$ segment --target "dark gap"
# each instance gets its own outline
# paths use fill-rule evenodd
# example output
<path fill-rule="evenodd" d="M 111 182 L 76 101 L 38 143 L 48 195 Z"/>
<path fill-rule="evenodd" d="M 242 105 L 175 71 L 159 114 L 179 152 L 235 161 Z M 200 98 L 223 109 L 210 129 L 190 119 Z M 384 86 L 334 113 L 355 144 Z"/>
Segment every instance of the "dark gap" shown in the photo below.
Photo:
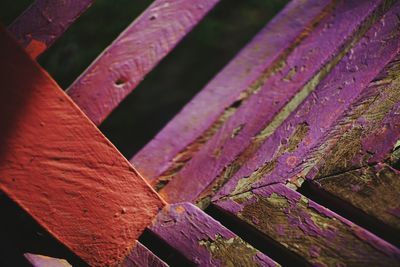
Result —
<path fill-rule="evenodd" d="M 237 109 L 238 108 L 240 107 L 243 101 L 241 98 L 240 100 L 238 100 L 232 103 L 230 107 L 233 108 Z"/>
<path fill-rule="evenodd" d="M 29 253 L 38 254 L 67 260 L 73 267 L 88 266 L 86 263 L 73 253 L 66 247 L 53 237 L 44 229 L 28 214 L 19 206 L 4 194 L 0 191 L 1 220 L 0 221 L 0 266 L 8 267 L 17 266 L 32 266 L 25 258 L 23 254 L 28 252 Z"/>
<path fill-rule="evenodd" d="M 9 25 L 21 14 L 33 3 L 33 0 L 1 0 L 0 3 L 0 24 L 6 25 L 8 26 Z"/>
<path fill-rule="evenodd" d="M 146 229 L 142 234 L 139 239 L 139 241 L 161 259 L 165 262 L 172 267 L 177 266 L 197 266 L 187 259 L 179 252 L 173 248 L 164 241 L 158 237 L 153 233 L 150 230 Z"/>
<path fill-rule="evenodd" d="M 252 226 L 242 221 L 236 217 L 220 209 L 211 203 L 205 210 L 206 213 L 211 216 L 252 246 L 271 258 L 283 266 L 311 266 L 305 260 L 296 254 L 290 251 L 282 245 L 276 241 L 261 232 Z"/>
<path fill-rule="evenodd" d="M 63 89 L 67 89 L 70 84 L 88 67 L 107 46 L 111 44 L 118 35 L 136 18 L 154 1 L 150 0 L 142 0 L 138 1 L 126 0 L 111 1 L 107 0 L 96 0 L 88 10 L 80 16 L 52 46 L 39 58 L 39 62 L 51 75 Z"/>
<path fill-rule="evenodd" d="M 374 234 L 377 236 L 398 247 L 400 246 L 400 235 L 399 231 L 379 220 L 367 214 L 361 210 L 355 207 L 349 203 L 337 197 L 326 191 L 320 187 L 316 184 L 310 181 L 305 181 L 300 188 L 298 192 L 303 195 L 315 202 L 327 208 L 341 216 L 349 220 Z"/>
<path fill-rule="evenodd" d="M 288 0 L 273 0 L 269 1 L 261 0 L 222 0 L 178 46 L 172 51 L 116 109 L 99 128 L 128 159 L 133 155 L 154 137 L 167 122 L 196 94 L 230 61 L 245 44 L 249 42 L 262 27 L 284 7 Z M 240 101 L 235 104 L 240 105 Z"/>

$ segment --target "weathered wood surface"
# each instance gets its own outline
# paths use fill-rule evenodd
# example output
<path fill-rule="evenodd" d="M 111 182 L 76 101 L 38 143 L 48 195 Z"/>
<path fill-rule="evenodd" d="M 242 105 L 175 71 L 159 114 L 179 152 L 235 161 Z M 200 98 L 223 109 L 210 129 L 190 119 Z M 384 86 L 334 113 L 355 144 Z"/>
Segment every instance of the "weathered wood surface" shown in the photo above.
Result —
<path fill-rule="evenodd" d="M 24 13 L 21 14 L 8 28 L 9 31 L 13 33 L 17 40 L 24 46 L 27 51 L 33 58 L 37 57 L 50 47 L 79 16 L 87 9 L 88 9 L 94 0 L 66 0 L 62 1 L 42 0 L 35 0 Z"/>
<path fill-rule="evenodd" d="M 321 177 L 325 177 L 385 161 L 390 161 L 391 155 L 400 137 L 400 54 L 392 61 L 385 68 L 368 86 L 356 101 L 354 102 L 323 139 L 320 145 L 315 147 L 304 160 L 304 162 L 294 172 L 298 172 L 297 176 L 309 179 L 313 179 Z M 400 40 L 397 44 L 400 52 Z"/>
<path fill-rule="evenodd" d="M 307 97 L 312 98 L 321 80 L 327 76 L 336 65 L 363 35 L 366 31 L 381 15 L 382 1 L 340 1 L 334 7 L 332 12 L 310 29 L 310 35 L 291 52 L 269 76 L 255 94 L 244 101 L 241 106 L 227 121 L 224 125 L 179 173 L 175 174 L 173 180 L 159 192 L 168 201 L 195 201 L 202 192 L 201 199 L 207 199 L 219 189 L 225 181 L 229 179 L 247 159 L 251 157 L 263 143 L 296 109 Z M 288 147 L 289 150 L 296 147 Z"/>
<path fill-rule="evenodd" d="M 139 242 L 137 242 L 137 244 L 126 258 L 123 264 L 124 267 L 168 267 L 168 265 L 163 261 L 155 255 L 147 248 Z"/>
<path fill-rule="evenodd" d="M 157 0 L 122 33 L 91 65 L 68 89 L 68 93 L 75 102 L 95 124 L 99 125 L 144 78 L 146 74 L 152 70 L 177 44 L 206 14 L 220 0 L 178 0 L 174 1 L 164 0 Z"/>
<path fill-rule="evenodd" d="M 150 228 L 151 231 L 180 252 L 197 266 L 278 266 L 278 264 L 257 250 L 227 229 L 222 225 L 211 217 L 195 206 L 189 203 L 180 203 L 166 206 L 158 215 Z"/>
<path fill-rule="evenodd" d="M 396 170 L 385 164 L 378 164 L 373 166 L 369 166 L 337 174 L 334 174 L 327 177 L 320 178 L 314 181 L 319 188 L 349 203 L 355 207 L 389 225 L 395 229 L 400 230 L 400 171 Z"/>
<path fill-rule="evenodd" d="M 135 241 L 157 213 L 165 204 L 139 174 L 105 137 L 99 131 L 57 85 L 25 52 L 2 28 L 0 34 L 0 56 L 2 60 L 0 75 L 0 128 L 0 188 L 14 200 L 55 237 L 88 263 L 95 266 L 114 265 L 119 264 L 135 245 Z"/>
<path fill-rule="evenodd" d="M 336 124 L 315 148 L 304 158 L 302 163 L 292 171 L 290 182 L 299 186 L 305 179 L 314 180 L 318 187 L 362 210 L 364 212 L 382 221 L 396 229 L 400 230 L 400 179 L 399 172 L 387 165 L 378 162 L 395 162 L 392 151 L 396 148 L 396 144 L 400 137 L 400 56 L 397 56 L 368 86 L 362 94 L 350 107 Z"/>
<path fill-rule="evenodd" d="M 225 168 L 223 176 L 232 177 L 218 193 L 215 199 L 227 195 L 236 194 L 254 188 L 278 182 L 286 182 L 293 169 L 300 164 L 309 151 L 317 145 L 328 131 L 352 103 L 363 91 L 368 90 L 368 84 L 378 77 L 383 68 L 393 60 L 399 52 L 399 42 L 400 38 L 398 14 L 400 5 L 398 1 L 360 40 L 319 84 L 314 92 L 310 94 L 300 106 L 280 125 L 271 129 L 273 125 L 269 125 L 256 136 L 254 137 L 252 142 L 261 142 L 260 148 L 254 153 L 247 156 L 252 148 L 252 144 L 234 161 Z"/>
<path fill-rule="evenodd" d="M 214 203 L 217 207 L 239 218 L 244 222 L 251 225 L 262 233 L 272 238 L 291 251 L 297 254 L 315 266 L 398 266 L 400 259 L 400 250 L 349 221 L 321 206 L 282 184 L 276 184 L 256 189 L 245 193 L 223 198 Z"/>
<path fill-rule="evenodd" d="M 226 119 L 233 114 L 243 100 L 256 91 L 255 89 L 262 85 L 276 63 L 285 59 L 290 51 L 307 36 L 314 22 L 318 22 L 328 11 L 333 2 L 328 0 L 310 0 L 306 1 L 292 1 L 244 48 L 193 100 L 189 102 L 177 116 L 148 144 L 130 160 L 146 178 L 159 187 L 168 179 L 169 175 L 182 167 L 223 124 Z"/>
<path fill-rule="evenodd" d="M 33 267 L 73 267 L 66 260 L 62 259 L 54 258 L 42 255 L 35 254 L 29 253 L 25 253 L 24 255 L 27 260 L 31 263 Z"/>

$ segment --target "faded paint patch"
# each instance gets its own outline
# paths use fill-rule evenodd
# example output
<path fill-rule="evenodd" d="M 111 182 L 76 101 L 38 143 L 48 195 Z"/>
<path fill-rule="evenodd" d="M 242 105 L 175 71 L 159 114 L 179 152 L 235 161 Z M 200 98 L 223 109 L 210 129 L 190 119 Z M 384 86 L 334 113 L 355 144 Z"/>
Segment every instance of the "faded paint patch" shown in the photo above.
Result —
<path fill-rule="evenodd" d="M 220 235 L 216 235 L 214 240 L 209 239 L 205 240 L 200 240 L 199 244 L 207 249 L 211 254 L 212 258 L 216 259 L 220 261 L 221 266 L 233 267 L 240 266 L 249 266 L 262 267 L 261 263 L 257 261 L 257 256 L 258 251 L 250 245 L 238 237 L 234 237 L 229 239 L 226 239 Z"/>

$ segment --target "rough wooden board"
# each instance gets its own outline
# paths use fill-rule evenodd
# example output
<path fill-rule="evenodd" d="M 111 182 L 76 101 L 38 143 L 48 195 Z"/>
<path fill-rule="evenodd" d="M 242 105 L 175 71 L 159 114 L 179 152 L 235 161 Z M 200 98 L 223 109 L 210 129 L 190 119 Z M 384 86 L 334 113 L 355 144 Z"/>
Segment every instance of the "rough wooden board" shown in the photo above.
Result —
<path fill-rule="evenodd" d="M 281 184 L 275 184 L 250 191 L 246 193 L 233 196 L 218 200 L 214 204 L 219 208 L 237 217 L 254 227 L 261 232 L 279 242 L 289 250 L 304 258 L 311 264 L 317 266 L 398 266 L 400 259 L 400 250 L 352 223 Z"/>
<path fill-rule="evenodd" d="M 400 171 L 396 170 L 385 164 L 378 164 L 372 167 L 365 167 L 314 180 L 319 187 L 333 195 L 338 197 L 349 203 L 355 207 L 391 226 L 395 229 L 400 230 Z"/>
<path fill-rule="evenodd" d="M 195 201 L 204 190 L 201 198 L 208 199 L 210 195 L 214 194 L 245 161 L 255 153 L 262 143 L 302 102 L 307 96 L 312 95 L 318 84 L 335 66 L 360 38 L 379 16 L 382 1 L 342 1 L 336 5 L 333 11 L 310 30 L 310 35 L 293 50 L 277 69 L 272 72 L 256 93 L 244 101 L 234 114 L 226 121 L 224 125 L 209 141 L 180 171 L 173 174 L 173 180 L 159 192 L 168 202 Z M 296 145 L 293 145 L 287 149 L 294 150 Z"/>
<path fill-rule="evenodd" d="M 198 266 L 278 266 L 278 264 L 245 242 L 211 217 L 195 206 L 189 203 L 180 203 L 166 206 L 158 215 L 150 228 L 150 230 L 174 248 L 179 251 L 188 259 Z"/>
<path fill-rule="evenodd" d="M 293 172 L 292 182 L 296 183 L 299 178 L 314 179 L 328 176 L 352 170 L 384 161 L 391 161 L 392 151 L 396 149 L 396 144 L 400 137 L 400 54 L 392 61 L 385 68 L 368 86 L 360 96 L 349 108 L 338 121 L 329 131 L 318 146 L 312 149 L 311 151 L 303 161 Z M 400 47 L 400 40 L 397 45 Z"/>
<path fill-rule="evenodd" d="M 157 0 L 146 9 L 143 14 L 132 23 L 91 65 L 68 89 L 68 93 L 75 102 L 96 125 L 100 124 L 143 79 L 147 73 L 151 71 L 176 45 L 203 17 L 219 0 Z"/>
<path fill-rule="evenodd" d="M 92 4 L 93 0 L 74 0 L 54 1 L 48 0 L 35 0 L 32 5 L 13 22 L 8 28 L 8 29 L 25 48 L 30 55 L 34 58 L 38 57 L 41 54 L 56 41 L 73 22 Z"/>
<path fill-rule="evenodd" d="M 57 85 L 17 44 L 2 28 L 0 34 L 0 57 L 2 61 L 0 73 L 0 128 L 0 188 L 21 206 L 54 236 L 89 264 L 99 266 L 119 264 L 135 245 L 135 241 L 157 213 L 165 204 L 132 166 L 84 115 L 80 109 L 73 103 Z"/>
<path fill-rule="evenodd" d="M 315 91 L 280 125 L 267 134 L 262 133 L 253 139 L 257 141 L 258 137 L 262 139 L 260 148 L 250 157 L 246 157 L 246 151 L 242 154 L 245 158 L 237 171 L 229 175 L 232 177 L 218 193 L 215 198 L 247 191 L 251 189 L 277 182 L 286 182 L 293 168 L 299 165 L 312 148 L 317 145 L 327 132 L 360 94 L 367 89 L 367 85 L 377 77 L 382 69 L 399 54 L 399 45 L 400 35 L 397 15 L 400 9 L 400 4 L 398 1 L 365 35 L 356 45 L 329 74 L 326 78 L 321 81 Z M 234 162 L 226 168 L 225 173 L 231 168 L 236 167 Z"/>
<path fill-rule="evenodd" d="M 292 1 L 265 27 L 257 35 L 193 100 L 189 102 L 177 116 L 148 144 L 136 155 L 131 160 L 135 167 L 148 179 L 154 184 L 158 183 L 157 178 L 164 173 L 182 166 L 223 124 L 224 120 L 231 115 L 243 99 L 247 97 L 248 91 L 252 89 L 252 85 L 261 86 L 264 81 L 256 82 L 262 74 L 266 75 L 277 62 L 284 60 L 289 52 L 302 40 L 309 34 L 309 29 L 313 23 L 329 13 L 322 11 L 333 4 L 330 0 L 308 0 L 306 1 Z"/>
<path fill-rule="evenodd" d="M 66 260 L 62 259 L 54 258 L 46 256 L 28 253 L 23 254 L 27 260 L 31 263 L 33 267 L 73 267 Z"/>
<path fill-rule="evenodd" d="M 147 248 L 139 242 L 137 242 L 137 244 L 133 250 L 131 252 L 125 259 L 124 263 L 122 265 L 125 267 L 168 267 L 168 266 L 165 262 L 160 259 L 155 255 Z"/>

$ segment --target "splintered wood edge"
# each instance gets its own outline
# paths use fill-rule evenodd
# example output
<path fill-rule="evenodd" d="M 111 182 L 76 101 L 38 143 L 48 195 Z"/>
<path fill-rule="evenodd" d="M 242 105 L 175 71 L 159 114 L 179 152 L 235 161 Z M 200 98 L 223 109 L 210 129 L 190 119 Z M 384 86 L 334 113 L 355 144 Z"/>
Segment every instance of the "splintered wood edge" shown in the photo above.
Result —
<path fill-rule="evenodd" d="M 197 265 L 202 266 L 280 266 L 268 257 L 251 246 L 204 212 L 195 206 L 189 203 L 179 203 L 166 206 L 158 215 L 149 229 L 156 235 L 181 253 L 188 259 Z"/>
<path fill-rule="evenodd" d="M 51 1 L 45 0 L 35 0 L 8 28 L 19 42 L 26 50 L 31 57 L 36 58 L 48 49 L 82 13 L 88 9 L 94 0 Z"/>
<path fill-rule="evenodd" d="M 113 145 L 101 133 L 96 127 L 38 64 L 32 60 L 18 44 L 7 34 L 5 29 L 0 29 L 0 52 L 2 60 L 0 75 L 1 88 L 0 93 L 0 112 L 8 115 L 0 117 L 1 132 L 0 137 L 1 146 L 0 155 L 0 188 L 32 216 L 41 225 L 65 245 L 89 264 L 97 266 L 116 265 L 122 262 L 136 244 L 136 240 L 164 204 L 155 192 Z"/>
<path fill-rule="evenodd" d="M 129 26 L 119 36 L 89 67 L 68 89 L 67 93 L 95 124 L 99 125 L 144 78 L 178 43 L 213 7 L 220 0 L 156 0 Z"/>

